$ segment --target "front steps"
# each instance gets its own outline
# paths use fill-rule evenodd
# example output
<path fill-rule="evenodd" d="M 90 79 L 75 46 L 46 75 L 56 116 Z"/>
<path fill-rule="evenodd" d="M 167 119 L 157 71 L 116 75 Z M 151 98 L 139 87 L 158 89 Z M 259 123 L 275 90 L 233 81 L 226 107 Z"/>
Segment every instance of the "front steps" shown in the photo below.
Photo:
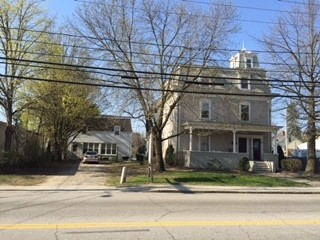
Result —
<path fill-rule="evenodd" d="M 273 164 L 272 162 L 260 161 L 251 161 L 250 163 L 251 167 L 251 171 L 257 173 L 271 173 L 273 172 L 272 168 Z"/>

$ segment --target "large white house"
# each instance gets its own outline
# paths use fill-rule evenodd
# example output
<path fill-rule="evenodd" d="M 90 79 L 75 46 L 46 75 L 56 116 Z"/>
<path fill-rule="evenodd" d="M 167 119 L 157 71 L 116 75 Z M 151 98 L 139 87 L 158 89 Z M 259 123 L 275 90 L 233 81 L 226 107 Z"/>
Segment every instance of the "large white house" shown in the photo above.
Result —
<path fill-rule="evenodd" d="M 163 148 L 164 152 L 170 143 L 172 144 L 178 157 L 187 167 L 208 168 L 212 161 L 218 161 L 223 168 L 234 169 L 238 168 L 240 158 L 246 157 L 252 160 L 252 165 L 256 162 L 266 162 L 273 172 L 278 166 L 278 157 L 275 151 L 277 145 L 275 138 L 279 127 L 271 125 L 271 108 L 272 94 L 266 76 L 266 71 L 259 67 L 258 54 L 246 50 L 242 50 L 230 60 L 230 68 L 206 67 L 198 78 L 198 84 L 193 84 L 187 91 L 195 93 L 186 93 L 175 109 L 168 124 L 163 133 L 163 138 L 180 133 L 179 137 L 171 138 L 164 142 Z M 177 72 L 183 76 L 188 73 L 182 66 Z M 170 100 L 167 105 L 170 106 Z"/>
<path fill-rule="evenodd" d="M 85 127 L 84 131 L 75 138 L 69 148 L 69 152 L 73 158 L 82 158 L 83 154 L 88 151 L 96 151 L 101 157 L 111 159 L 113 158 L 124 159 L 130 158 L 132 154 L 132 129 L 131 120 L 129 117 L 111 116 L 107 116 L 103 115 L 95 118 L 92 118 Z"/>

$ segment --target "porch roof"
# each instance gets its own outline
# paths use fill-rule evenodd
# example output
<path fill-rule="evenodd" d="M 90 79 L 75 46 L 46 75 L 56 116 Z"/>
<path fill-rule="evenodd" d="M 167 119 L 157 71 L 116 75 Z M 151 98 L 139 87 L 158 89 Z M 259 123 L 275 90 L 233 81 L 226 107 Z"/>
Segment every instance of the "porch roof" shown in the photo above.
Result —
<path fill-rule="evenodd" d="M 215 122 L 192 121 L 182 124 L 186 130 L 191 128 L 194 130 L 205 130 L 203 129 L 210 130 L 231 131 L 235 131 L 254 132 L 264 132 L 268 133 L 272 132 L 276 132 L 281 128 L 280 126 L 276 126 L 258 125 L 247 123 L 229 123 Z"/>

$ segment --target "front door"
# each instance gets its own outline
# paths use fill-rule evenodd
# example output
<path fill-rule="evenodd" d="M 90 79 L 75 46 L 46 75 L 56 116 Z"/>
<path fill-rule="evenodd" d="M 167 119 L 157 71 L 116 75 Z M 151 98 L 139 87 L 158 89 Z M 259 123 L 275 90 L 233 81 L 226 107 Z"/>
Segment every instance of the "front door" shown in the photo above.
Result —
<path fill-rule="evenodd" d="M 253 157 L 254 159 L 252 160 L 261 160 L 261 139 L 253 139 Z"/>

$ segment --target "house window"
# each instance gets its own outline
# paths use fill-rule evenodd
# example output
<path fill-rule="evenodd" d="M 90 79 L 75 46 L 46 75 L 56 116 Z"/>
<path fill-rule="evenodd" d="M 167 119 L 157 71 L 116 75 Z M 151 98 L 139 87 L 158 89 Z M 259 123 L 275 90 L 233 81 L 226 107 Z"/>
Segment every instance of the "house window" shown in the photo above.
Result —
<path fill-rule="evenodd" d="M 115 144 L 107 144 L 106 154 L 109 155 L 116 155 L 117 153 L 117 145 Z"/>
<path fill-rule="evenodd" d="M 250 105 L 248 104 L 241 104 L 240 107 L 240 111 L 241 121 L 250 121 Z"/>
<path fill-rule="evenodd" d="M 247 138 L 241 138 L 241 136 L 238 140 L 238 152 L 241 153 L 247 153 Z"/>
<path fill-rule="evenodd" d="M 83 143 L 83 153 L 84 153 L 88 151 L 97 151 L 95 152 L 99 153 L 99 143 Z"/>
<path fill-rule="evenodd" d="M 200 151 L 209 151 L 209 136 L 199 136 L 200 147 Z"/>
<path fill-rule="evenodd" d="M 203 100 L 201 103 L 200 109 L 201 111 L 201 119 L 210 119 L 210 115 L 211 105 L 209 100 Z"/>
<path fill-rule="evenodd" d="M 114 134 L 116 135 L 120 135 L 120 133 L 121 127 L 119 126 L 114 126 Z"/>
<path fill-rule="evenodd" d="M 240 81 L 240 88 L 243 89 L 249 89 L 249 79 L 245 78 L 241 78 Z"/>
<path fill-rule="evenodd" d="M 104 155 L 116 155 L 117 153 L 117 144 L 106 143 L 102 143 L 104 144 L 101 144 L 101 154 Z"/>
<path fill-rule="evenodd" d="M 103 143 L 101 145 L 101 150 L 100 154 L 104 154 L 102 155 L 106 154 L 106 145 L 107 144 Z"/>
<path fill-rule="evenodd" d="M 72 152 L 77 152 L 77 144 L 72 144 Z"/>
<path fill-rule="evenodd" d="M 246 68 L 252 68 L 252 58 L 246 58 Z"/>

